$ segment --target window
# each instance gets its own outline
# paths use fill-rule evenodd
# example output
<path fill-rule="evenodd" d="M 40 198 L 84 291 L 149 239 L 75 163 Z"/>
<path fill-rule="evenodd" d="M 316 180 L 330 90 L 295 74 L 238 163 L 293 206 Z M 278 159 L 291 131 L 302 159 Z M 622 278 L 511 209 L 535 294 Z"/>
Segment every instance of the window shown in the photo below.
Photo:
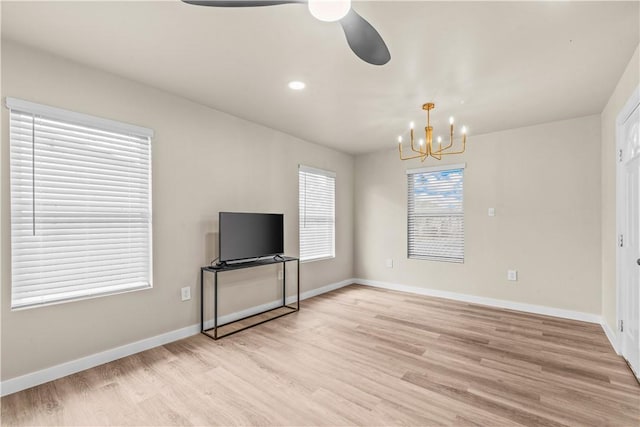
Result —
<path fill-rule="evenodd" d="M 12 308 L 21 308 L 152 287 L 151 233 L 151 177 L 150 146 L 151 130 L 7 97 L 6 103 L 10 111 L 10 152 Z"/>
<path fill-rule="evenodd" d="M 307 261 L 335 257 L 335 173 L 299 165 L 299 224 L 300 260 Z"/>
<path fill-rule="evenodd" d="M 464 235 L 463 190 L 464 164 L 441 167 L 407 170 L 408 180 L 408 258 L 463 263 L 464 259 Z"/>

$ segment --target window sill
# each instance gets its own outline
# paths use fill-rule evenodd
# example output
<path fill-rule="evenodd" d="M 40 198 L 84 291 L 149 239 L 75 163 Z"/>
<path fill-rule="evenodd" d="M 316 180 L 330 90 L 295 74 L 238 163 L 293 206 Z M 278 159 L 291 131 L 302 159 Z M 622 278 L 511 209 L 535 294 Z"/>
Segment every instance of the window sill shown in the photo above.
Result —
<path fill-rule="evenodd" d="M 307 263 L 318 261 L 323 261 L 328 260 L 335 259 L 335 256 L 326 256 L 328 257 L 323 257 L 304 259 L 300 259 L 300 263 L 302 264 Z"/>
<path fill-rule="evenodd" d="M 63 304 L 80 301 L 105 297 L 115 295 L 140 291 L 154 289 L 152 284 L 142 286 L 129 288 L 125 289 L 115 290 L 91 295 L 87 295 L 51 301 L 21 305 L 11 307 L 11 311 L 19 311 L 55 305 Z"/>

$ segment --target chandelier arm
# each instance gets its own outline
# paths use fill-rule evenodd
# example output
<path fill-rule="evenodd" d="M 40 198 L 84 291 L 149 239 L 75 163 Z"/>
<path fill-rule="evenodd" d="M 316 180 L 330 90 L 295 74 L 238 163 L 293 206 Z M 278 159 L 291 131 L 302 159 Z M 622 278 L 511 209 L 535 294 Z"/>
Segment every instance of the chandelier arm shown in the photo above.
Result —
<path fill-rule="evenodd" d="M 422 155 L 426 154 L 425 150 L 424 152 L 419 146 L 417 150 L 415 147 L 414 140 L 414 130 L 412 129 L 410 129 L 410 135 L 411 147 L 410 147 L 413 152 L 418 153 L 421 155 Z"/>
<path fill-rule="evenodd" d="M 400 159 L 403 160 L 408 160 L 418 158 L 420 158 L 424 156 L 420 154 L 418 154 L 412 156 L 406 157 L 402 157 L 402 154 L 400 154 Z"/>
<path fill-rule="evenodd" d="M 453 146 L 453 141 L 452 141 L 447 145 L 445 146 L 440 148 L 437 150 L 432 150 L 437 154 L 444 154 L 446 150 L 447 150 Z"/>
<path fill-rule="evenodd" d="M 433 148 L 433 141 L 431 140 L 432 141 L 427 141 L 426 144 L 425 143 L 427 153 L 421 160 L 423 163 L 428 157 L 432 157 L 436 158 L 434 154 L 435 152 L 435 150 Z"/>
<path fill-rule="evenodd" d="M 450 125 L 450 142 L 449 146 L 452 146 L 454 142 L 454 127 L 452 122 Z"/>
<path fill-rule="evenodd" d="M 426 142 L 425 145 L 425 150 L 424 154 L 423 154 L 420 159 L 422 163 L 423 162 L 431 155 L 431 149 L 430 151 L 429 146 Z"/>
<path fill-rule="evenodd" d="M 453 138 L 450 138 L 450 143 L 444 147 L 438 150 L 439 152 L 447 150 L 453 146 L 454 145 L 454 141 Z"/>
<path fill-rule="evenodd" d="M 425 154 L 418 154 L 411 156 L 407 157 L 403 157 L 402 150 L 402 144 L 400 143 L 399 142 L 398 147 L 401 161 L 402 160 L 408 160 L 417 158 L 425 156 L 423 155 Z"/>
<path fill-rule="evenodd" d="M 440 147 L 436 152 L 436 153 L 443 154 L 445 154 L 443 153 L 454 145 L 453 124 L 451 124 L 450 127 L 450 140 L 449 144 L 444 147 Z"/>
<path fill-rule="evenodd" d="M 419 152 L 419 151 L 415 149 L 414 142 L 414 130 L 412 127 L 410 130 L 410 146 L 411 150 L 415 152 Z"/>
<path fill-rule="evenodd" d="M 430 153 L 431 157 L 432 157 L 438 160 L 441 160 L 441 155 L 440 151 L 442 150 L 437 151 L 433 149 L 433 141 L 431 141 L 431 148 Z"/>
<path fill-rule="evenodd" d="M 462 149 L 458 151 L 448 152 L 442 152 L 438 154 L 442 155 L 461 154 L 465 152 L 466 148 L 466 135 L 464 135 L 462 141 Z"/>

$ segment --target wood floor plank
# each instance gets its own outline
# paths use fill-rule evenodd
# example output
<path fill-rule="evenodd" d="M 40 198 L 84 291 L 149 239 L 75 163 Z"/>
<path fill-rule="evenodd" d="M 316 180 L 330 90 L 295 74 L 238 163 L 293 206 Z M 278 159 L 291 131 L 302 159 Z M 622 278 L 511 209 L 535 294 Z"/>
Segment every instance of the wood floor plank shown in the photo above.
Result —
<path fill-rule="evenodd" d="M 640 387 L 621 358 L 615 354 L 599 325 L 461 302 L 353 285 L 302 302 L 302 310 L 214 342 L 201 334 L 156 348 L 1 398 L 2 425 L 302 425 L 541 426 L 640 426 Z"/>

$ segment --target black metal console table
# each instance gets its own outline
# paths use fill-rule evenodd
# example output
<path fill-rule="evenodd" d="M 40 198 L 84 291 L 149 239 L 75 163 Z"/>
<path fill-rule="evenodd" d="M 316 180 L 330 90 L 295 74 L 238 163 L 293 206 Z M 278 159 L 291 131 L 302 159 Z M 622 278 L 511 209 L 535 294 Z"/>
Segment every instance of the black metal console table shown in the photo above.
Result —
<path fill-rule="evenodd" d="M 218 267 L 210 266 L 202 267 L 200 277 L 201 305 L 201 333 L 202 333 L 215 340 L 283 316 L 295 312 L 299 311 L 300 303 L 300 263 L 298 258 L 282 256 L 272 258 L 262 259 L 256 261 L 225 265 Z M 283 288 L 282 305 L 277 307 L 254 314 L 222 325 L 218 325 L 218 273 L 262 266 L 274 264 L 282 264 L 283 270 L 282 284 Z M 204 329 L 204 273 L 214 273 L 214 324 L 213 328 Z M 293 261 L 297 262 L 297 301 L 295 307 L 291 305 L 286 305 L 286 264 Z M 283 309 L 281 308 L 290 309 L 285 312 L 274 316 L 240 328 L 224 335 L 218 335 L 218 329 L 222 326 L 230 325 L 268 312 Z M 213 330 L 213 334 L 208 332 Z"/>

